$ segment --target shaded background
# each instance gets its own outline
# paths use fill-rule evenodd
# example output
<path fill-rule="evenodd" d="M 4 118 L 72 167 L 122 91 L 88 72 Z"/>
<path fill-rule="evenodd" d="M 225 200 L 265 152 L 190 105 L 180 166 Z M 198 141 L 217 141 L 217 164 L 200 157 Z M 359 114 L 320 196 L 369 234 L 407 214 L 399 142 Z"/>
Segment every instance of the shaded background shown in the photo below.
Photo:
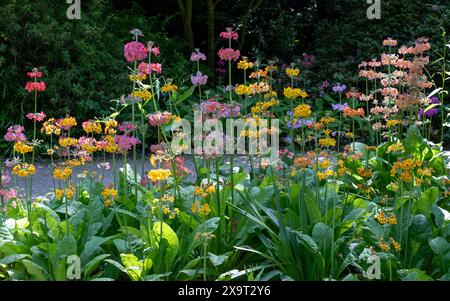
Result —
<path fill-rule="evenodd" d="M 449 30 L 450 3 L 446 0 L 382 0 L 381 20 L 367 20 L 366 11 L 369 6 L 365 0 L 297 0 L 249 0 L 245 1 L 215 0 L 127 1 L 81 0 L 81 20 L 70 20 L 65 16 L 68 5 L 62 0 L 0 0 L 0 126 L 4 131 L 10 124 L 25 123 L 24 114 L 31 111 L 33 106 L 32 95 L 28 95 L 23 88 L 27 80 L 25 72 L 36 66 L 43 68 L 47 91 L 39 96 L 39 105 L 49 116 L 58 117 L 68 113 L 82 120 L 110 113 L 111 99 L 117 99 L 129 90 L 128 72 L 123 56 L 123 45 L 131 39 L 129 32 L 132 28 L 139 28 L 145 33 L 144 41 L 153 40 L 161 47 L 161 55 L 158 59 L 163 65 L 163 72 L 180 86 L 185 82 L 190 85 L 189 77 L 194 68 L 188 61 L 192 48 L 199 48 L 208 55 L 208 62 L 201 67 L 214 80 L 217 51 L 221 46 L 218 34 L 228 26 L 235 28 L 240 35 L 237 45 L 243 55 L 264 60 L 277 59 L 279 64 L 302 63 L 305 54 L 312 54 L 315 58 L 314 64 L 302 71 L 307 89 L 317 86 L 321 81 L 342 82 L 348 86 L 358 85 L 357 66 L 360 61 L 377 57 L 382 52 L 381 41 L 388 36 L 398 39 L 400 44 L 410 42 L 421 36 L 430 37 L 433 50 L 441 46 L 441 26 Z"/>

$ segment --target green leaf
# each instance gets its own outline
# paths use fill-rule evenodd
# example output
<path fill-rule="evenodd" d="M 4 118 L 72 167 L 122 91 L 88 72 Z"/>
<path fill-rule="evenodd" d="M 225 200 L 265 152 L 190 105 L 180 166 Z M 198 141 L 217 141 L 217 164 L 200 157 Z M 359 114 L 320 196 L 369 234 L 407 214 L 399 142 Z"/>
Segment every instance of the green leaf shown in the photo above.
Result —
<path fill-rule="evenodd" d="M 67 236 L 57 243 L 55 254 L 55 257 L 58 261 L 62 255 L 63 256 L 77 255 L 77 245 L 76 241 L 73 236 Z"/>
<path fill-rule="evenodd" d="M 215 266 L 219 266 L 225 262 L 229 257 L 231 254 L 231 252 L 228 252 L 224 254 L 220 255 L 216 255 L 210 252 L 208 252 L 208 257 L 213 265 Z"/>
<path fill-rule="evenodd" d="M 98 237 L 94 236 L 87 242 L 83 251 L 80 256 L 80 257 L 82 264 L 87 262 L 91 257 L 93 255 L 99 250 L 101 245 L 115 237 L 116 236 L 104 237 Z"/>
<path fill-rule="evenodd" d="M 178 238 L 176 234 L 169 225 L 163 222 L 158 222 L 153 225 L 153 230 L 156 244 L 159 246 L 160 242 L 160 238 L 166 240 L 168 245 L 166 251 L 166 258 L 168 263 L 172 263 L 176 256 L 179 250 L 179 242 Z"/>
<path fill-rule="evenodd" d="M 190 88 L 183 92 L 184 93 L 180 95 L 179 92 L 176 98 L 177 98 L 175 102 L 177 104 L 181 103 L 182 102 L 190 96 L 192 95 L 195 89 L 195 86 L 191 86 Z"/>
<path fill-rule="evenodd" d="M 331 255 L 331 248 L 333 244 L 333 238 L 332 240 L 333 233 L 332 229 L 328 225 L 321 223 L 319 223 L 314 226 L 312 233 L 312 239 L 315 241 L 324 257 L 327 258 Z"/>
<path fill-rule="evenodd" d="M 109 255 L 111 254 L 102 254 L 97 256 L 91 260 L 83 267 L 82 266 L 82 270 L 84 274 L 84 279 L 88 279 L 90 275 L 103 260 L 111 256 Z"/>
<path fill-rule="evenodd" d="M 430 217 L 432 213 L 432 209 L 433 205 L 437 202 L 439 194 L 439 189 L 436 187 L 431 187 L 423 192 L 420 197 L 416 206 L 417 208 L 417 213 L 421 213 L 422 214 L 428 218 L 430 218 Z"/>
<path fill-rule="evenodd" d="M 430 248 L 432 249 L 433 253 L 443 258 L 444 258 L 449 255 L 450 249 L 450 243 L 446 241 L 443 237 L 435 237 L 437 238 L 430 239 L 429 242 Z"/>
<path fill-rule="evenodd" d="M 433 280 L 431 277 L 426 274 L 426 272 L 416 268 L 412 269 L 406 269 L 398 270 L 399 275 L 402 280 L 405 281 L 429 281 Z"/>
<path fill-rule="evenodd" d="M 8 256 L 7 256 L 1 259 L 0 260 L 0 264 L 4 264 L 7 265 L 17 261 L 21 260 L 25 258 L 30 258 L 32 257 L 28 254 L 13 254 Z"/>
<path fill-rule="evenodd" d="M 33 280 L 42 281 L 48 280 L 45 276 L 45 270 L 41 267 L 33 262 L 28 260 L 23 260 L 22 262 L 24 265 L 27 271 L 31 276 Z"/>
<path fill-rule="evenodd" d="M 116 261 L 109 259 L 105 259 L 105 262 L 109 263 L 121 271 L 121 272 L 126 273 L 127 273 L 127 271 L 123 265 Z"/>
<path fill-rule="evenodd" d="M 144 264 L 143 263 L 143 262 L 138 259 L 135 255 L 131 254 L 125 254 L 121 253 L 120 256 L 123 264 L 125 268 L 126 272 L 133 281 L 137 281 L 141 279 Z"/>

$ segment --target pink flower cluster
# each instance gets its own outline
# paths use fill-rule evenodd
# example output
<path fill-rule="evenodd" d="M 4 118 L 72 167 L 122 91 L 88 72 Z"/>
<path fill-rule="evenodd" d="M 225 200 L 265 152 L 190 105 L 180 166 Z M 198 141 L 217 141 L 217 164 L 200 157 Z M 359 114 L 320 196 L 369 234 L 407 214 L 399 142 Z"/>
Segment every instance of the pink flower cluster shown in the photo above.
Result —
<path fill-rule="evenodd" d="M 46 84 L 43 82 L 27 82 L 25 86 L 25 90 L 26 90 L 29 92 L 35 91 L 42 92 L 46 90 Z"/>
<path fill-rule="evenodd" d="M 220 118 L 224 118 L 235 117 L 239 116 L 240 110 L 240 106 L 238 103 L 224 104 L 220 103 L 215 100 L 211 98 L 209 100 L 201 102 L 200 107 L 201 112 L 205 114 L 216 114 Z"/>
<path fill-rule="evenodd" d="M 136 125 L 133 124 L 129 122 L 124 122 L 118 125 L 118 130 L 124 132 L 124 133 L 128 133 L 134 131 L 136 129 Z"/>
<path fill-rule="evenodd" d="M 237 40 L 238 38 L 238 33 L 235 32 L 231 30 L 226 30 L 228 31 L 222 32 L 220 33 L 220 37 L 224 39 L 232 39 Z"/>
<path fill-rule="evenodd" d="M 221 60 L 224 60 L 229 61 L 234 60 L 234 61 L 238 60 L 240 56 L 240 52 L 239 50 L 235 50 L 231 48 L 221 48 L 218 53 L 219 56 Z"/>
<path fill-rule="evenodd" d="M 128 62 L 132 62 L 145 59 L 147 55 L 148 50 L 143 44 L 139 42 L 134 41 L 127 43 L 124 47 L 124 56 L 127 61 Z"/>
<path fill-rule="evenodd" d="M 158 63 L 153 63 L 149 64 L 144 62 L 141 62 L 138 67 L 139 72 L 145 74 L 149 75 L 150 74 L 153 72 L 157 72 L 155 73 L 161 74 L 162 70 L 162 65 Z"/>
<path fill-rule="evenodd" d="M 115 143 L 119 146 L 117 147 L 123 151 L 129 150 L 135 145 L 140 144 L 140 141 L 136 138 L 131 136 L 125 135 L 116 135 L 114 139 Z"/>
<path fill-rule="evenodd" d="M 27 76 L 31 78 L 41 78 L 42 76 L 42 72 L 37 71 L 37 69 L 33 69 L 33 71 L 31 72 L 27 72 Z"/>
<path fill-rule="evenodd" d="M 158 112 L 156 113 L 147 115 L 147 118 L 151 126 L 156 127 L 167 124 L 170 120 L 172 116 L 172 113 L 166 112 Z"/>
<path fill-rule="evenodd" d="M 191 81 L 194 86 L 201 85 L 205 85 L 207 83 L 208 77 L 207 75 L 203 75 L 203 73 L 199 71 L 194 75 L 191 75 Z"/>
<path fill-rule="evenodd" d="M 7 130 L 7 132 L 4 137 L 6 141 L 11 142 L 15 142 L 24 141 L 27 139 L 26 138 L 23 132 L 24 131 L 24 127 L 19 125 L 12 125 L 14 126 L 10 126 Z"/>
<path fill-rule="evenodd" d="M 40 113 L 28 113 L 25 117 L 36 122 L 41 122 L 45 119 L 46 115 L 45 113 L 41 111 Z"/>
<path fill-rule="evenodd" d="M 151 49 L 150 47 L 150 51 L 154 56 L 158 56 L 160 54 L 160 50 L 159 47 L 152 47 Z"/>

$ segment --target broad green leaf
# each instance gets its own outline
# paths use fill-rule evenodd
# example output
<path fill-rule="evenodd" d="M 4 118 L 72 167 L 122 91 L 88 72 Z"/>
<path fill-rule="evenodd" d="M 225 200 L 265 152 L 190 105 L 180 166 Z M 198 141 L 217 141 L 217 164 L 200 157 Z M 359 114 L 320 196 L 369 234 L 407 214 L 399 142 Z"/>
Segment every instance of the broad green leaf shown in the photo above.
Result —
<path fill-rule="evenodd" d="M 174 260 L 179 250 L 179 242 L 178 238 L 176 234 L 169 225 L 163 222 L 158 222 L 153 225 L 153 230 L 156 244 L 159 246 L 161 238 L 166 240 L 168 245 L 166 251 L 167 252 L 166 257 L 170 263 Z"/>
<path fill-rule="evenodd" d="M 432 209 L 433 205 L 437 202 L 439 194 L 439 189 L 436 187 L 431 187 L 424 191 L 421 195 L 417 203 L 417 213 L 421 213 L 422 214 L 428 218 L 430 218 L 430 217 L 432 213 Z"/>
<path fill-rule="evenodd" d="M 426 272 L 416 268 L 412 269 L 406 269 L 398 270 L 400 277 L 403 281 L 426 281 L 433 280 L 431 277 L 426 274 Z"/>
<path fill-rule="evenodd" d="M 23 263 L 27 271 L 31 276 L 33 280 L 42 281 L 48 280 L 45 276 L 45 271 L 44 269 L 33 262 L 28 260 L 22 260 L 22 265 Z"/>
<path fill-rule="evenodd" d="M 82 270 L 84 274 L 84 279 L 88 279 L 90 275 L 103 260 L 111 256 L 110 254 L 102 254 L 97 256 L 91 260 L 83 267 L 82 266 Z"/>
<path fill-rule="evenodd" d="M 120 254 L 120 255 L 123 265 L 125 268 L 126 272 L 133 281 L 137 281 L 141 279 L 143 268 L 143 262 L 138 259 L 135 255 L 131 254 L 122 254 L 124 253 Z"/>

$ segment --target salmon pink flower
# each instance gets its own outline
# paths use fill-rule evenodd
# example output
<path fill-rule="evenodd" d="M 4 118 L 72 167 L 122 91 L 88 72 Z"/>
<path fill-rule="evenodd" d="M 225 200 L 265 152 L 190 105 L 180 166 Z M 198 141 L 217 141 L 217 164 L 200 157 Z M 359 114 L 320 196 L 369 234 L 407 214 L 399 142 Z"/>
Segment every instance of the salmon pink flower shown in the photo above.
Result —
<path fill-rule="evenodd" d="M 25 86 L 25 90 L 27 90 L 28 92 L 39 91 L 37 92 L 42 92 L 46 90 L 46 85 L 45 83 L 41 81 L 42 82 L 27 82 Z"/>
<path fill-rule="evenodd" d="M 140 144 L 140 141 L 136 138 L 131 136 L 125 135 L 118 135 L 114 137 L 114 142 L 117 144 L 118 148 L 124 151 L 130 150 L 134 145 Z"/>
<path fill-rule="evenodd" d="M 220 33 L 220 37 L 224 39 L 232 39 L 236 40 L 238 39 L 238 35 L 237 33 L 233 31 L 231 27 L 228 27 L 227 29 L 226 27 L 226 31 Z"/>
<path fill-rule="evenodd" d="M 41 78 L 42 76 L 42 72 L 38 71 L 38 69 L 33 67 L 32 72 L 27 72 L 27 76 L 31 78 Z"/>
<path fill-rule="evenodd" d="M 240 51 L 238 50 L 234 50 L 231 48 L 221 48 L 218 53 L 219 56 L 221 60 L 231 61 L 232 60 L 236 61 L 239 59 L 240 55 Z"/>
<path fill-rule="evenodd" d="M 25 117 L 36 122 L 41 122 L 45 119 L 46 115 L 45 113 L 41 111 L 40 113 L 28 113 Z"/>

